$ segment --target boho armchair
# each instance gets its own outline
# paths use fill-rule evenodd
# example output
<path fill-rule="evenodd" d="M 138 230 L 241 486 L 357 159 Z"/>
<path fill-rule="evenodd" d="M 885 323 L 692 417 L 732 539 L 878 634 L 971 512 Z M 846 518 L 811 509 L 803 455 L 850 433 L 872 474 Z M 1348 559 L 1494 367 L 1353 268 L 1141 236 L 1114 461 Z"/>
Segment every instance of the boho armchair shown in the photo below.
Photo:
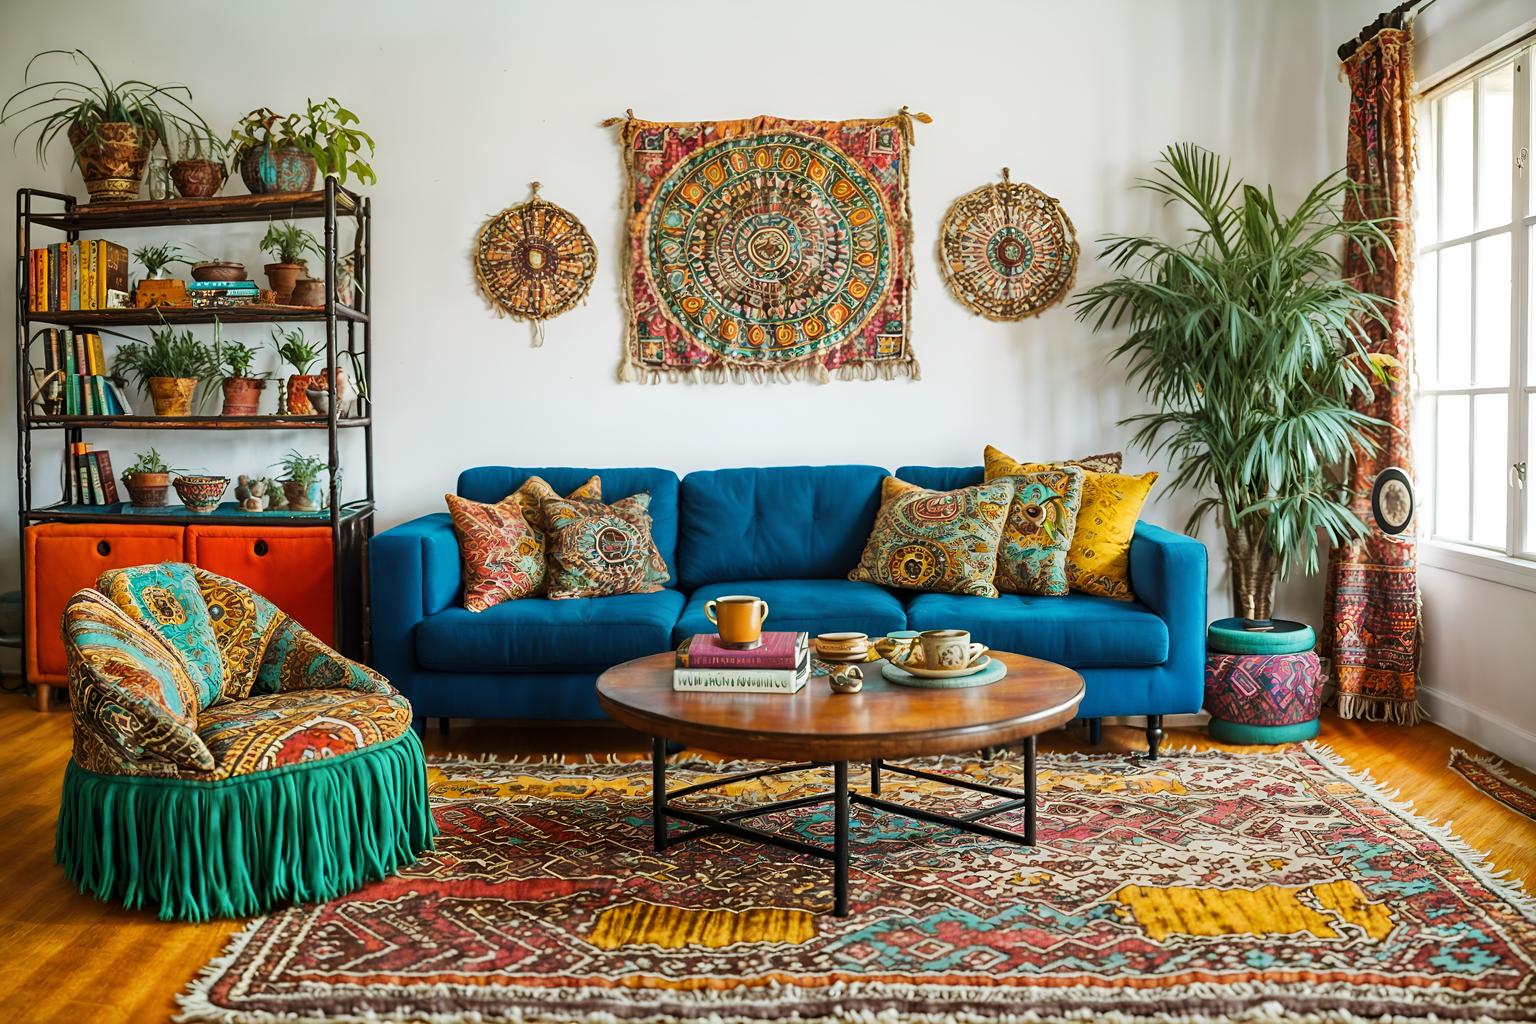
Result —
<path fill-rule="evenodd" d="M 160 918 L 192 920 L 257 914 L 279 904 L 329 899 L 393 872 L 431 848 L 436 831 L 428 804 L 425 764 L 409 703 L 376 673 L 339 655 L 266 600 L 238 583 L 186 564 L 169 563 L 111 571 L 70 600 L 62 617 L 74 720 L 73 758 L 67 767 L 56 839 L 56 858 L 75 885 L 99 898 L 158 908 Z"/>

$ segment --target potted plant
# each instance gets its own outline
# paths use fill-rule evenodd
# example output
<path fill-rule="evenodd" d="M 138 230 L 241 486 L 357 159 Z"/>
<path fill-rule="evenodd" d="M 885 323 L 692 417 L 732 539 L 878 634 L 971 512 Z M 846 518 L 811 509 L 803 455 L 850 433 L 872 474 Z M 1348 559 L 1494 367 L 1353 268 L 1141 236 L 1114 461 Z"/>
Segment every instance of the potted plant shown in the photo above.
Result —
<path fill-rule="evenodd" d="M 135 462 L 121 473 L 121 478 L 130 496 L 132 507 L 153 508 L 164 507 L 167 503 L 167 494 L 170 484 L 170 475 L 173 471 L 153 447 L 147 451 L 137 453 Z"/>
<path fill-rule="evenodd" d="M 252 372 L 258 349 L 238 341 L 224 341 L 221 336 L 219 322 L 216 317 L 212 355 L 220 377 L 224 400 L 221 416 L 247 416 L 257 414 L 268 374 Z"/>
<path fill-rule="evenodd" d="M 274 467 L 283 470 L 279 479 L 282 484 L 287 506 L 291 511 L 304 512 L 316 511 L 325 506 L 323 491 L 319 483 L 320 474 L 326 471 L 326 463 L 317 456 L 307 456 L 291 449 Z"/>
<path fill-rule="evenodd" d="M 300 327 L 295 327 L 285 332 L 278 327 L 273 328 L 273 345 L 279 357 L 294 368 L 295 373 L 289 376 L 286 383 L 287 412 L 294 415 L 312 415 L 316 412 L 305 393 L 311 388 L 321 388 L 329 386 L 326 374 L 313 374 L 309 372 L 321 356 L 321 350 L 309 341 Z"/>
<path fill-rule="evenodd" d="M 36 116 L 18 131 L 17 138 L 33 127 L 37 130 L 36 149 L 39 161 L 45 164 L 47 148 L 60 133 L 65 132 L 93 203 L 137 199 L 150 150 L 167 139 L 171 127 L 210 131 L 206 123 L 189 104 L 193 94 L 184 85 L 154 85 L 136 79 L 113 84 L 90 57 L 81 50 L 46 50 L 32 57 L 24 72 L 24 83 L 30 82 L 32 65 L 44 57 L 68 56 L 77 66 L 82 60 L 90 66 L 93 77 L 84 82 L 69 80 L 67 69 L 45 81 L 25 84 L 0 107 L 0 123 L 33 111 Z"/>
<path fill-rule="evenodd" d="M 120 345 L 113 360 L 114 372 L 129 377 L 150 394 L 156 416 L 177 417 L 190 415 L 193 398 L 199 383 L 213 378 L 219 369 L 208 347 L 196 339 L 190 329 L 178 332 L 167 324 L 152 329 L 150 342 L 134 341 Z"/>
<path fill-rule="evenodd" d="M 172 277 L 168 269 L 172 263 L 188 263 L 175 244 L 160 244 L 143 246 L 133 251 L 132 255 L 145 268 L 147 280 L 164 280 Z"/>
<path fill-rule="evenodd" d="M 236 153 L 236 164 L 248 189 L 254 194 L 291 191 L 313 190 L 316 173 L 335 177 L 344 184 L 350 171 L 366 184 L 377 180 L 371 166 L 361 158 L 364 145 L 371 158 L 374 143 L 370 135 L 355 127 L 358 117 L 331 98 L 321 102 L 308 101 L 305 113 L 277 114 L 268 108 L 257 108 L 240 120 L 231 132 L 230 141 Z"/>
<path fill-rule="evenodd" d="M 185 508 L 190 512 L 207 515 L 217 509 L 230 481 L 225 477 L 201 474 L 178 474 L 174 480 L 173 485 Z"/>
<path fill-rule="evenodd" d="M 1140 425 L 1134 441 L 1151 452 L 1166 452 L 1177 466 L 1172 486 L 1202 492 L 1186 529 L 1193 530 L 1207 513 L 1216 512 L 1227 539 L 1235 611 L 1253 630 L 1269 629 L 1276 579 L 1298 566 L 1309 574 L 1318 571 L 1320 536 L 1340 545 L 1367 535 L 1369 529 L 1350 508 L 1350 494 L 1333 473 L 1358 447 L 1370 449 L 1383 422 L 1354 410 L 1350 398 L 1387 379 L 1385 363 L 1362 346 L 1366 320 L 1382 322 L 1389 300 L 1363 292 L 1341 277 L 1343 246 L 1386 243 L 1382 220 L 1348 221 L 1341 215 L 1344 196 L 1354 187 L 1339 173 L 1320 181 L 1288 215 L 1278 210 L 1273 193 L 1232 180 L 1225 159 L 1190 144 L 1166 149 L 1156 177 L 1140 185 L 1195 214 L 1195 228 L 1178 245 L 1147 237 L 1110 236 L 1105 254 L 1121 276 L 1087 289 L 1072 301 L 1077 318 L 1097 329 L 1126 324 L 1131 334 L 1114 350 L 1157 410 L 1123 421 Z"/>
<path fill-rule="evenodd" d="M 278 304 L 288 304 L 300 274 L 307 272 L 306 253 L 323 256 L 323 252 L 317 239 L 312 233 L 291 222 L 281 224 L 270 224 L 260 243 L 261 250 L 272 256 L 275 262 L 263 266 Z"/>
<path fill-rule="evenodd" d="M 215 196 L 227 181 L 227 147 L 222 139 L 211 131 L 198 129 L 182 133 L 178 151 L 178 159 L 170 165 L 170 174 L 179 194 L 184 198 L 205 198 Z"/>

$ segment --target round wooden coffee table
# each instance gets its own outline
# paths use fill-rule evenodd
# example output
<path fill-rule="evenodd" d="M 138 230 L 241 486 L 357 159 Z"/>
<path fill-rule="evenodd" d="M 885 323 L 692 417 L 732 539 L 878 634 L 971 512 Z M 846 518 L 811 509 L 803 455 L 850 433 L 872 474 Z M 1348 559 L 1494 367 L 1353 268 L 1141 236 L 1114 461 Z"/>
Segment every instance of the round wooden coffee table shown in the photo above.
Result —
<path fill-rule="evenodd" d="M 1081 675 L 1055 663 L 995 650 L 990 655 L 1005 662 L 1009 673 L 995 684 L 963 689 L 920 689 L 888 683 L 880 674 L 881 662 L 864 663 L 865 686 L 856 694 L 833 694 L 825 677 L 814 677 L 796 694 L 673 691 L 674 652 L 657 654 L 618 665 L 601 674 L 596 685 L 600 704 L 615 720 L 652 736 L 654 849 L 705 835 L 723 833 L 834 861 L 834 913 L 846 916 L 848 905 L 848 824 L 850 803 L 1024 845 L 1035 844 L 1035 736 L 1072 720 L 1084 693 Z M 833 791 L 718 813 L 707 813 L 672 802 L 684 796 L 743 780 L 831 765 Z M 1024 791 L 993 786 L 889 762 L 893 758 L 966 752 L 1023 742 Z M 1004 802 L 959 817 L 881 799 L 881 772 L 894 772 L 1002 797 Z M 792 762 L 666 792 L 666 741 L 671 739 L 727 755 Z M 833 848 L 753 828 L 742 821 L 779 811 L 833 802 L 835 826 Z M 1023 834 L 989 825 L 979 819 L 1022 808 L 1026 816 Z M 848 762 L 870 762 L 870 793 L 848 791 Z M 669 832 L 668 818 L 696 826 L 680 832 Z"/>

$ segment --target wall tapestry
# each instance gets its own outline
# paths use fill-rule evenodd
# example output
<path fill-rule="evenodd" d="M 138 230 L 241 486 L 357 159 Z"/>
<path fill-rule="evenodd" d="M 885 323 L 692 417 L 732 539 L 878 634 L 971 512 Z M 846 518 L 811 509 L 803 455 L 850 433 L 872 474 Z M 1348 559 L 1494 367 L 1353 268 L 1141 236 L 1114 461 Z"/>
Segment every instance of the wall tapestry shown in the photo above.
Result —
<path fill-rule="evenodd" d="M 762 117 L 731 121 L 666 123 L 624 117 L 604 122 L 619 125 L 627 174 L 629 328 L 619 380 L 652 383 L 664 380 L 747 381 L 919 379 L 919 368 L 910 350 L 911 218 L 908 202 L 908 152 L 913 143 L 913 122 L 931 119 L 905 110 L 891 117 L 828 122 Z"/>
<path fill-rule="evenodd" d="M 956 199 L 943 220 L 939 243 L 939 260 L 945 279 L 956 298 L 975 313 L 992 320 L 1013 321 L 1035 316 L 1063 299 L 1073 286 L 1078 266 L 1079 249 L 1073 224 L 1057 200 L 1028 184 L 1012 183 L 1005 166 L 1001 182 L 984 185 Z"/>
<path fill-rule="evenodd" d="M 532 322 L 534 346 L 543 344 L 543 322 L 570 310 L 586 297 L 596 274 L 597 251 L 584 225 L 571 212 L 539 198 L 540 182 L 532 182 L 530 200 L 502 211 L 487 221 L 479 233 L 474 256 L 475 276 L 481 291 L 498 314 Z"/>

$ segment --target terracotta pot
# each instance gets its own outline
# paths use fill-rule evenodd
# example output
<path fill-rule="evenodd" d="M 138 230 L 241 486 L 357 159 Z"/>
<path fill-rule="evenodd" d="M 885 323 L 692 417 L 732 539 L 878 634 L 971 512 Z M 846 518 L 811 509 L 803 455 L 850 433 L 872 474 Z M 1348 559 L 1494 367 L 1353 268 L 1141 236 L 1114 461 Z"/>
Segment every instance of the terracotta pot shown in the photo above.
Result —
<path fill-rule="evenodd" d="M 228 282 L 247 280 L 247 274 L 243 263 L 229 261 L 205 261 L 192 266 L 190 272 L 193 279 L 202 282 Z"/>
<path fill-rule="evenodd" d="M 68 136 L 92 202 L 113 202 L 134 200 L 138 197 L 150 150 L 159 140 L 155 132 L 131 123 L 110 122 L 99 125 L 94 138 L 87 139 L 88 133 L 75 124 L 70 127 Z"/>
<path fill-rule="evenodd" d="M 309 492 L 309 486 L 300 481 L 292 480 L 284 480 L 283 485 L 284 493 L 289 510 L 300 512 L 317 511 L 319 507 Z"/>
<path fill-rule="evenodd" d="M 167 498 L 170 482 L 169 473 L 123 473 L 122 480 L 130 496 L 131 503 L 134 507 L 147 508 L 164 507 L 167 503 Z"/>
<path fill-rule="evenodd" d="M 213 512 L 218 506 L 229 484 L 228 478 L 199 475 L 177 476 L 174 482 L 174 486 L 184 506 L 191 512 L 205 514 Z"/>
<path fill-rule="evenodd" d="M 223 381 L 222 386 L 224 400 L 222 416 L 246 416 L 258 414 L 261 397 L 266 384 L 265 379 L 244 377 L 246 378 L 228 378 Z"/>
<path fill-rule="evenodd" d="M 149 377 L 147 384 L 156 416 L 177 417 L 190 415 L 192 399 L 198 382 L 196 378 Z"/>
<path fill-rule="evenodd" d="M 289 300 L 289 304 L 297 306 L 322 306 L 326 303 L 325 284 L 324 279 L 304 278 L 296 281 Z"/>
<path fill-rule="evenodd" d="M 204 159 L 177 160 L 170 167 L 171 176 L 179 194 L 185 198 L 205 198 L 215 196 L 227 181 L 227 170 L 221 162 Z"/>
<path fill-rule="evenodd" d="M 308 399 L 307 392 L 311 388 L 325 390 L 329 390 L 328 376 L 324 374 L 291 375 L 287 382 L 288 413 L 295 415 L 316 415 L 316 410 Z"/>
<path fill-rule="evenodd" d="M 292 293 L 301 273 L 307 272 L 307 267 L 305 263 L 273 263 L 263 266 L 277 304 L 289 304 Z"/>
<path fill-rule="evenodd" d="M 242 180 L 252 194 L 264 194 L 282 192 L 313 191 L 318 167 L 313 156 L 296 146 L 273 147 L 264 145 L 246 148 L 239 155 L 238 166 Z"/>

